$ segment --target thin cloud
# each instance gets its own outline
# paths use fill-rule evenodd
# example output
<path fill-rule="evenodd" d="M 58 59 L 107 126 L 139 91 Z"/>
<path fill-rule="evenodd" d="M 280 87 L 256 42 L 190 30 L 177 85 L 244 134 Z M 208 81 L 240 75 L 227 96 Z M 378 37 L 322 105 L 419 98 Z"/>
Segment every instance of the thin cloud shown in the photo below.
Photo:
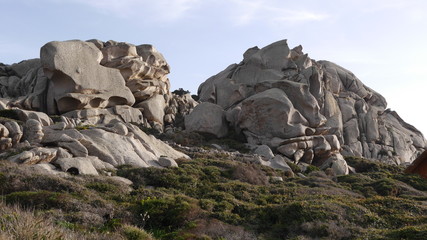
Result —
<path fill-rule="evenodd" d="M 187 13 L 197 6 L 202 0 L 158 0 L 154 1 L 150 0 L 66 0 L 69 2 L 74 2 L 94 8 L 107 14 L 111 14 L 123 18 L 135 19 L 139 21 L 145 21 L 162 22 L 173 21 L 185 17 Z"/>
<path fill-rule="evenodd" d="M 271 24 L 293 24 L 312 21 L 321 21 L 327 19 L 329 15 L 305 9 L 302 10 L 283 4 L 283 2 L 271 0 L 254 0 L 250 1 L 238 0 L 231 0 L 237 10 L 236 16 L 234 16 L 236 25 L 247 25 L 256 21 L 260 21 L 267 22 Z"/>

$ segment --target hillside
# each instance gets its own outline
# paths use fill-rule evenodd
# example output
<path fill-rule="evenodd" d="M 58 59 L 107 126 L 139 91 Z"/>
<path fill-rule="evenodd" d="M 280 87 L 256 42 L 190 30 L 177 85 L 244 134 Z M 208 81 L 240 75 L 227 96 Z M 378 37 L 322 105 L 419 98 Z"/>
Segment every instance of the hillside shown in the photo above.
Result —
<path fill-rule="evenodd" d="M 196 152 L 187 152 L 193 160 L 178 159 L 179 168 L 137 168 L 125 165 L 118 168 L 112 175 L 128 178 L 134 183 L 130 186 L 124 181 L 110 176 L 71 176 L 61 177 L 34 172 L 29 166 L 0 161 L 2 204 L 0 219 L 1 239 L 289 239 L 423 239 L 427 233 L 427 182 L 418 176 L 403 174 L 401 168 L 359 158 L 345 158 L 359 173 L 336 177 L 312 167 L 303 172 L 295 165 L 290 165 L 299 176 L 289 176 L 286 172 L 247 162 L 241 157 L 233 156 L 229 152 L 215 150 L 205 147 Z"/>

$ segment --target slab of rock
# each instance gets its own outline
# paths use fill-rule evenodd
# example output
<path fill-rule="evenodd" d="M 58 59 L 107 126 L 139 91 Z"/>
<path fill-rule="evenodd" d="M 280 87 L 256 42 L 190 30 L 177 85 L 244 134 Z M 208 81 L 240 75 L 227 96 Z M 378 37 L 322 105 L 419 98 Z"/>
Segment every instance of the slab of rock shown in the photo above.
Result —
<path fill-rule="evenodd" d="M 89 155 L 97 157 L 103 161 L 115 166 L 126 164 L 139 167 L 156 166 L 157 156 L 147 150 L 138 140 L 131 137 L 124 136 L 106 131 L 101 129 L 87 129 L 80 132 L 86 137 L 80 141 L 88 151 Z"/>
<path fill-rule="evenodd" d="M 30 165 L 40 163 L 47 163 L 51 162 L 56 158 L 57 150 L 58 149 L 37 147 L 30 150 L 24 151 L 16 155 L 10 156 L 10 157 L 6 159 L 8 160 L 15 163 L 24 164 L 28 164 Z"/>
<path fill-rule="evenodd" d="M 265 158 L 265 159 L 269 159 L 274 158 L 274 155 L 271 149 L 266 145 L 260 145 L 259 147 L 258 145 L 254 151 L 254 153 L 259 155 Z"/>
<path fill-rule="evenodd" d="M 174 159 L 166 157 L 160 157 L 159 160 L 159 165 L 163 167 L 178 167 L 178 165 Z"/>
<path fill-rule="evenodd" d="M 228 126 L 225 117 L 225 112 L 220 106 L 208 102 L 204 102 L 195 107 L 191 113 L 191 114 L 185 117 L 185 124 L 186 130 L 191 131 L 206 133 L 212 134 L 219 138 L 226 136 L 228 132 Z"/>
<path fill-rule="evenodd" d="M 41 60 L 45 75 L 50 79 L 47 93 L 48 113 L 51 114 L 63 113 L 78 109 L 91 108 L 101 108 L 110 107 L 118 105 L 131 105 L 136 101 L 130 90 L 125 85 L 125 81 L 118 70 L 101 66 L 102 52 L 93 44 L 76 40 L 61 42 L 49 42 L 41 48 Z"/>
<path fill-rule="evenodd" d="M 174 159 L 179 159 L 181 158 L 186 159 L 190 159 L 190 157 L 183 153 L 176 150 L 164 142 L 156 138 L 152 135 L 149 135 L 144 132 L 133 124 L 127 124 L 128 129 L 134 136 L 144 147 L 145 149 L 153 154 L 158 157 L 165 156 Z"/>
<path fill-rule="evenodd" d="M 26 122 L 27 120 L 32 119 L 39 121 L 43 126 L 48 126 L 52 124 L 53 124 L 53 122 L 51 118 L 45 113 L 41 112 L 18 109 L 16 109 L 16 108 L 12 110 L 18 115 L 20 121 Z"/>
<path fill-rule="evenodd" d="M 73 175 L 99 175 L 99 174 L 95 167 L 94 167 L 90 158 L 81 157 L 78 157 L 74 158 L 61 158 L 57 159 L 54 163 L 59 166 L 62 171 L 67 172 Z"/>
<path fill-rule="evenodd" d="M 277 88 L 273 88 L 252 96 L 246 99 L 242 103 L 241 110 L 238 116 L 237 125 L 240 129 L 248 131 L 257 135 L 264 136 L 270 138 L 274 137 L 285 138 L 283 139 L 307 135 L 306 132 L 309 131 L 308 122 L 293 106 L 292 102 L 288 98 L 286 94 L 281 90 Z M 198 108 L 196 107 L 193 112 Z"/>

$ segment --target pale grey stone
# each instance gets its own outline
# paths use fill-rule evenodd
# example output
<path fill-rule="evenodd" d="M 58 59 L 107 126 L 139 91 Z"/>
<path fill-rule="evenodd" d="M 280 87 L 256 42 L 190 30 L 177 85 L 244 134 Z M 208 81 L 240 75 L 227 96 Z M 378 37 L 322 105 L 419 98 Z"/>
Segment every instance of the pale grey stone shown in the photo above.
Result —
<path fill-rule="evenodd" d="M 274 155 L 271 149 L 266 145 L 260 145 L 259 147 L 258 145 L 254 151 L 254 153 L 259 155 L 263 157 L 268 160 L 269 159 L 273 158 L 274 156 Z"/>
<path fill-rule="evenodd" d="M 125 81 L 118 70 L 101 66 L 100 61 L 102 57 L 101 51 L 93 44 L 77 40 L 61 42 L 50 42 L 44 45 L 41 49 L 41 60 L 45 75 L 50 79 L 47 95 L 48 113 L 52 114 L 63 113 L 78 109 L 111 107 L 117 105 L 131 105 L 136 101 L 131 92 L 125 85 Z"/>
<path fill-rule="evenodd" d="M 75 158 L 60 158 L 55 161 L 55 164 L 59 166 L 64 172 L 68 172 L 72 174 L 81 175 L 99 175 L 97 170 L 96 169 L 93 165 L 90 159 L 85 157 L 77 157 Z"/>
<path fill-rule="evenodd" d="M 56 149 L 48 148 L 37 147 L 30 150 L 25 151 L 16 155 L 12 156 L 7 159 L 8 160 L 12 162 L 23 164 L 35 164 L 45 162 L 43 163 L 48 163 L 52 161 L 56 158 L 57 151 Z"/>
<path fill-rule="evenodd" d="M 31 144 L 39 144 L 42 140 L 44 135 L 42 125 L 40 122 L 34 119 L 30 119 L 25 122 L 24 135 L 25 140 L 26 140 Z"/>
<path fill-rule="evenodd" d="M 128 130 L 127 126 L 123 123 L 122 122 L 118 122 L 114 124 L 112 128 L 113 128 L 116 133 L 122 135 L 126 135 L 128 134 Z"/>
<path fill-rule="evenodd" d="M 174 159 L 167 157 L 160 157 L 158 161 L 159 161 L 159 165 L 163 167 L 178 167 L 178 165 Z"/>
<path fill-rule="evenodd" d="M 185 126 L 187 131 L 192 131 L 196 132 L 209 133 L 214 135 L 219 138 L 226 136 L 228 132 L 228 128 L 227 123 L 225 119 L 225 112 L 220 106 L 208 102 L 204 102 L 195 107 L 191 113 L 191 114 L 185 117 Z"/>
<path fill-rule="evenodd" d="M 257 135 L 270 137 L 289 138 L 303 136 L 308 128 L 308 122 L 293 106 L 291 102 L 283 91 L 277 88 L 273 88 L 257 94 L 245 99 L 242 103 L 241 111 L 239 113 L 237 125 L 241 129 L 245 129 Z"/>
<path fill-rule="evenodd" d="M 274 158 L 270 159 L 270 167 L 274 168 L 275 169 L 279 169 L 285 171 L 291 171 L 292 173 L 292 170 L 286 162 L 284 157 L 280 156 L 281 155 L 276 155 Z"/>
<path fill-rule="evenodd" d="M 25 122 L 30 119 L 31 119 L 35 120 L 39 122 L 44 126 L 48 126 L 54 123 L 53 122 L 52 120 L 47 114 L 42 112 L 32 111 L 20 109 L 13 109 L 13 110 L 18 116 L 21 121 Z"/>
<path fill-rule="evenodd" d="M 12 139 L 10 138 L 1 138 L 0 141 L 0 149 L 1 151 L 11 148 L 13 144 L 12 143 Z"/>
<path fill-rule="evenodd" d="M 182 158 L 186 159 L 190 159 L 190 157 L 183 153 L 176 150 L 164 142 L 156 138 L 152 135 L 148 135 L 140 129 L 134 125 L 130 124 L 127 124 L 128 129 L 130 133 L 132 133 L 134 138 L 138 140 L 144 147 L 145 149 L 153 154 L 158 157 L 162 156 L 166 156 L 173 159 L 178 159 Z"/>
<path fill-rule="evenodd" d="M 147 100 L 144 101 L 134 106 L 144 109 L 143 110 L 143 114 L 145 118 L 152 122 L 156 122 L 162 125 L 163 125 L 164 121 L 165 112 L 166 104 L 165 98 L 161 95 L 156 94 Z"/>

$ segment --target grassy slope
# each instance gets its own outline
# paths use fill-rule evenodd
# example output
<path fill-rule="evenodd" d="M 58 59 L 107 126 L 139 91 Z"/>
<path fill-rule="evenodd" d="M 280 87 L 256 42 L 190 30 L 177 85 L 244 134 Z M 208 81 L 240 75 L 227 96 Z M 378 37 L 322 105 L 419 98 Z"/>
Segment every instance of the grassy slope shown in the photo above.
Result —
<path fill-rule="evenodd" d="M 427 234 L 427 181 L 416 176 L 403 174 L 402 169 L 356 158 L 347 159 L 350 164 L 355 167 L 358 173 L 340 177 L 328 176 L 319 170 L 308 173 L 307 178 L 287 177 L 285 173 L 260 166 L 235 161 L 225 154 L 212 155 L 192 153 L 193 160 L 179 161 L 179 168 L 167 169 L 120 167 L 116 174 L 128 178 L 134 182 L 133 189 L 108 177 L 81 176 L 65 178 L 35 174 L 24 167 L 0 160 L 0 239 L 20 239 L 24 236 L 36 236 L 32 239 L 228 239 L 424 239 Z M 271 176 L 281 176 L 285 181 L 273 183 L 269 180 Z"/>

